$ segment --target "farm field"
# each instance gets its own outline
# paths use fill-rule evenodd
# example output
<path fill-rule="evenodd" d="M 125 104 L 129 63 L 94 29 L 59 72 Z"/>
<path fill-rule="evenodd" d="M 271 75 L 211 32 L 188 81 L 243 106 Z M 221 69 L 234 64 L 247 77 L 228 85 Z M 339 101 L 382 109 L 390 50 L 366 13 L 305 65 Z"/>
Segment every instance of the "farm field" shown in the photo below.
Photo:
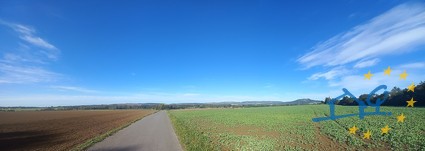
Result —
<path fill-rule="evenodd" d="M 312 122 L 312 118 L 317 117 L 322 117 L 329 114 L 329 109 L 328 105 L 305 105 L 301 106 L 290 106 L 251 108 L 229 109 L 184 110 L 168 111 L 180 141 L 186 150 L 425 150 L 425 108 L 387 107 L 381 107 L 381 111 L 386 112 L 392 112 L 392 116 L 366 116 L 364 120 L 360 120 L 358 116 L 339 119 L 335 121 Z M 358 106 L 336 106 L 336 115 L 352 113 L 358 113 Z M 396 117 L 403 113 L 406 118 L 403 123 L 397 121 Z M 381 135 L 381 131 L 387 124 L 390 129 L 388 134 Z M 372 135 L 370 139 L 363 139 L 363 135 L 368 129 Z M 348 129 L 354 126 L 359 127 L 355 134 L 350 134 Z M 366 111 L 374 111 L 370 106 Z"/>
<path fill-rule="evenodd" d="M 0 150 L 71 150 L 94 137 L 104 134 L 112 130 L 128 124 L 155 112 L 155 110 L 103 110 L 95 111 L 82 110 L 78 111 L 32 111 L 10 112 L 0 112 Z"/>

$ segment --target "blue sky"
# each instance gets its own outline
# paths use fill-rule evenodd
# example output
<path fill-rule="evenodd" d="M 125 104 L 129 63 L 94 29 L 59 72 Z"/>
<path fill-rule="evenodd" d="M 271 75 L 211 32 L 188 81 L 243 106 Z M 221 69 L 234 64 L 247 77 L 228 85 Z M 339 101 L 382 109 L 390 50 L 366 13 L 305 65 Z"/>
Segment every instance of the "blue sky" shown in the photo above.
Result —
<path fill-rule="evenodd" d="M 7 0 L 0 3 L 0 106 L 45 106 L 95 104 L 157 102 L 166 103 L 238 101 L 260 101 L 264 100 L 291 101 L 300 98 L 323 99 L 327 96 L 333 97 L 342 94 L 341 88 L 346 88 L 356 95 L 369 92 L 379 85 L 384 84 L 391 88 L 395 86 L 404 88 L 413 82 L 425 81 L 425 3 L 417 1 L 354 1 L 350 0 L 336 1 L 272 1 L 268 0 L 248 1 L 185 1 L 161 0 L 119 1 L 55 1 Z M 406 70 L 409 75 L 406 80 L 399 80 L 399 74 Z M 389 65 L 393 69 L 390 76 L 384 76 L 383 72 Z M 363 75 L 370 71 L 374 75 L 371 80 L 365 80 Z"/>

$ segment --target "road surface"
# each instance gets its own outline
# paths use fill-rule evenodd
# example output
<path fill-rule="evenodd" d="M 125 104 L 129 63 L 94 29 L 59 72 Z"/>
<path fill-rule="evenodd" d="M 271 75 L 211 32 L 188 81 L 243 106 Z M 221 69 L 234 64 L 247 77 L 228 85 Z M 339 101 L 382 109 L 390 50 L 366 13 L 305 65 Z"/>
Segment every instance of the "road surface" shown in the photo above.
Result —
<path fill-rule="evenodd" d="M 122 151 L 182 151 L 181 147 L 178 140 L 166 111 L 160 111 L 142 119 L 119 131 L 113 135 L 98 143 L 87 150 L 92 151 L 113 151 L 117 150 Z"/>

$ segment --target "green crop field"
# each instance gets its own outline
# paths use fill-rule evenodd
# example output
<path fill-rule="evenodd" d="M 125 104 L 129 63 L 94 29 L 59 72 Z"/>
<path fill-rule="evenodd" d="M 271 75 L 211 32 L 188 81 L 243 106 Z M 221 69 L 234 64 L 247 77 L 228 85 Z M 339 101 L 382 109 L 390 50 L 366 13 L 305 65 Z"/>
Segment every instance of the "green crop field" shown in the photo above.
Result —
<path fill-rule="evenodd" d="M 425 150 L 425 108 L 387 107 L 381 107 L 381 111 L 386 112 L 392 112 L 392 116 L 367 116 L 361 121 L 358 116 L 339 119 L 335 121 L 312 122 L 312 118 L 317 117 L 322 117 L 329 114 L 329 107 L 326 105 L 306 105 L 300 106 L 263 107 L 255 108 L 221 109 L 185 110 L 177 110 L 168 112 L 179 137 L 180 141 L 186 150 L 328 150 L 332 149 L 347 150 Z M 336 115 L 352 113 L 358 113 L 358 106 L 336 106 Z M 363 139 L 363 133 L 369 130 L 372 134 L 371 139 Z M 380 130 L 387 125 L 390 127 L 389 133 L 382 135 Z M 396 117 L 403 113 L 406 118 L 403 122 L 398 122 Z M 348 129 L 355 126 L 359 128 L 355 134 L 350 134 Z M 366 111 L 374 111 L 370 106 Z"/>

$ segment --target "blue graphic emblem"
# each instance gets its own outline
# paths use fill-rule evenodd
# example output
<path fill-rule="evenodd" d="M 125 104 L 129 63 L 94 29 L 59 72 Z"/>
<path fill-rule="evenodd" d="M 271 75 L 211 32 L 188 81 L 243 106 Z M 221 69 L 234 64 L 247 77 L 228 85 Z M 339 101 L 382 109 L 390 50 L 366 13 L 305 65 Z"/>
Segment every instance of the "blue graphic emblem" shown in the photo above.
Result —
<path fill-rule="evenodd" d="M 330 116 L 328 117 L 323 117 L 313 118 L 312 121 L 314 122 L 318 122 L 328 120 L 336 120 L 336 119 L 359 115 L 359 119 L 364 119 L 365 116 L 374 115 L 384 115 L 390 116 L 392 112 L 380 112 L 380 105 L 385 102 L 385 101 L 388 97 L 388 91 L 384 91 L 384 97 L 383 99 L 377 98 L 377 99 L 376 103 L 372 103 L 370 100 L 374 94 L 378 91 L 382 89 L 386 90 L 388 86 L 384 85 L 380 85 L 370 92 L 366 100 L 367 106 L 364 101 L 360 100 L 357 98 L 346 89 L 344 88 L 341 90 L 345 93 L 335 98 L 330 100 L 327 104 L 329 105 L 330 111 Z M 348 96 L 354 99 L 359 105 L 359 114 L 355 114 L 335 115 L 335 102 L 345 96 Z M 366 112 L 363 110 L 369 106 L 373 107 L 375 108 L 375 112 Z"/>

